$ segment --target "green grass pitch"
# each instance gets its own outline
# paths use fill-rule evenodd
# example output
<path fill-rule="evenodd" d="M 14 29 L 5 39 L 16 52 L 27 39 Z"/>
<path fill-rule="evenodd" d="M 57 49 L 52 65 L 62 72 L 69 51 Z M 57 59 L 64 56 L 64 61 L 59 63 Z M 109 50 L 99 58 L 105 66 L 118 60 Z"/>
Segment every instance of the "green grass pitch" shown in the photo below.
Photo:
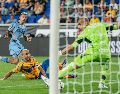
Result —
<path fill-rule="evenodd" d="M 120 94 L 120 64 L 117 63 L 120 62 L 117 57 L 113 57 L 112 60 L 110 67 L 110 75 L 108 75 L 108 79 L 106 85 L 110 87 L 107 89 L 99 89 L 98 86 L 99 81 L 100 77 L 100 67 L 99 63 L 95 62 L 90 64 L 88 64 L 84 67 L 78 70 L 77 69 L 78 77 L 75 79 L 63 79 L 61 80 L 65 83 L 65 87 L 61 92 L 61 94 L 66 94 L 66 92 L 68 92 L 67 94 L 91 94 Z M 12 77 L 6 80 L 2 81 L 0 81 L 0 94 L 48 94 L 48 89 L 45 85 L 43 81 L 41 79 L 33 80 L 28 80 L 23 77 L 21 73 L 19 73 L 12 76 Z M 2 77 L 10 70 L 14 67 L 15 67 L 15 65 L 7 64 L 0 61 L 0 77 Z M 48 57 L 35 57 L 37 60 L 42 61 Z M 72 61 L 73 57 L 69 57 L 68 60 L 69 62 Z M 86 93 L 81 93 L 84 92 Z M 74 84 L 73 82 L 74 80 Z M 94 71 L 91 71 L 92 70 Z"/>

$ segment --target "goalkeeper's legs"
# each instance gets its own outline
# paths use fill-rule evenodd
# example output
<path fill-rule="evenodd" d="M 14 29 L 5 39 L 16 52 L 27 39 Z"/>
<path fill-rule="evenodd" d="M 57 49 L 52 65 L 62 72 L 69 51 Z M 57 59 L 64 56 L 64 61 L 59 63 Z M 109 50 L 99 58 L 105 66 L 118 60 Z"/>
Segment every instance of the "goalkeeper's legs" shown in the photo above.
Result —
<path fill-rule="evenodd" d="M 59 78 L 62 78 L 63 77 L 68 73 L 74 70 L 75 69 L 76 69 L 85 65 L 85 63 L 90 62 L 92 58 L 91 59 L 91 55 L 86 55 L 82 56 L 78 55 L 75 59 L 74 62 L 72 62 L 66 66 L 66 67 L 59 71 Z"/>
<path fill-rule="evenodd" d="M 101 70 L 101 79 L 99 84 L 99 88 L 107 88 L 109 87 L 105 86 L 105 82 L 107 78 L 109 71 L 109 61 L 105 62 L 101 65 L 102 70 L 101 68 L 102 72 Z"/>

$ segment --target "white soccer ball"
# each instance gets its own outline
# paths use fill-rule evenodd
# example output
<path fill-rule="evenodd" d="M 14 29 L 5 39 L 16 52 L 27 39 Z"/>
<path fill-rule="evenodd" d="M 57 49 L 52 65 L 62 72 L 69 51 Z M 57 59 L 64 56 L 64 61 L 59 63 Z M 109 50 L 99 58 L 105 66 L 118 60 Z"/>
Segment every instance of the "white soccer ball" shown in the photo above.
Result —
<path fill-rule="evenodd" d="M 64 88 L 64 84 L 60 79 L 58 82 L 58 89 L 61 90 Z"/>

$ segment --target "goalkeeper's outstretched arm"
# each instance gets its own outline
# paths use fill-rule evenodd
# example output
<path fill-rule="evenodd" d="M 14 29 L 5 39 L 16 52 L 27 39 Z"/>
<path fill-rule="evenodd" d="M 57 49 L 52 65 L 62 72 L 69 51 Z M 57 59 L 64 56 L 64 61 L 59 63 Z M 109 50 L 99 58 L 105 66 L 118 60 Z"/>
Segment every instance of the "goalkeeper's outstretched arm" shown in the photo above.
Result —
<path fill-rule="evenodd" d="M 73 50 L 74 47 L 71 45 L 69 45 L 58 53 L 61 55 L 66 55 L 64 54 L 68 53 Z"/>
<path fill-rule="evenodd" d="M 89 21 L 88 18 L 84 17 L 85 18 L 81 18 L 78 22 L 78 29 L 81 29 L 82 33 L 77 37 L 79 38 L 76 38 L 76 39 L 73 43 L 69 45 L 61 51 L 59 53 L 60 55 L 64 55 L 64 54 L 68 53 L 78 46 L 78 42 L 80 45 L 80 42 L 83 42 L 81 40 L 86 37 L 83 36 L 85 35 L 85 31 L 84 30 L 86 27 L 87 26 L 89 25 Z"/>

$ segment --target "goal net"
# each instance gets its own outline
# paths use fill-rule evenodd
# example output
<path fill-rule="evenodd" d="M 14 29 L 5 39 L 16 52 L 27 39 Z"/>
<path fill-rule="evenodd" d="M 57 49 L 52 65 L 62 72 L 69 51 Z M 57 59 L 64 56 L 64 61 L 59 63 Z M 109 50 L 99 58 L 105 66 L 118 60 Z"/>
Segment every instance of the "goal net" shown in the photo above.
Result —
<path fill-rule="evenodd" d="M 72 72 L 67 71 L 62 81 L 65 83 L 65 87 L 61 92 L 61 94 L 119 94 L 120 92 L 120 60 L 119 56 L 120 52 L 120 40 L 119 36 L 120 32 L 119 27 L 120 19 L 119 4 L 120 4 L 119 0 L 61 0 L 60 7 L 60 23 L 64 23 L 66 24 L 61 26 L 62 30 L 66 32 L 64 36 L 61 32 L 60 35 L 60 50 L 64 49 L 67 45 L 73 43 L 75 39 L 81 36 L 82 36 L 82 32 L 84 32 L 81 28 L 79 24 L 86 24 L 85 19 L 83 23 L 78 23 L 81 18 L 87 18 L 89 21 L 89 25 L 94 25 L 93 29 L 98 23 L 104 23 L 102 22 L 108 23 L 106 24 L 111 26 L 107 29 L 107 33 L 109 38 L 109 42 L 108 44 L 110 48 L 111 57 L 109 61 L 109 68 L 106 72 L 105 77 L 105 81 L 104 83 L 106 87 L 100 87 L 101 78 L 104 79 L 103 75 L 102 74 L 104 66 L 103 62 L 104 63 L 106 64 L 103 59 L 104 57 L 100 55 L 96 58 L 99 59 L 99 63 L 97 60 L 94 60 L 94 56 L 90 55 L 92 59 L 85 58 L 89 60 L 87 60 L 81 59 L 83 63 L 82 68 L 80 65 L 78 70 L 74 68 Z M 76 57 L 83 58 L 81 54 L 90 47 L 92 43 L 90 45 L 89 40 L 87 40 L 87 42 L 84 38 L 83 41 L 79 43 L 79 44 L 76 49 L 75 49 L 71 52 L 61 56 L 59 61 L 66 59 L 67 63 L 64 67 L 63 69 L 68 66 L 71 62 L 75 62 L 77 64 L 75 61 Z M 101 47 L 107 45 L 103 43 L 100 43 L 98 50 L 103 48 L 99 48 Z M 86 35 L 89 36 L 94 35 L 92 31 L 88 31 L 92 33 L 90 35 Z M 101 50 L 99 54 L 105 53 L 103 52 L 105 51 Z M 102 30 L 100 27 L 96 32 Z M 104 38 L 101 35 L 97 37 Z M 89 52 L 94 54 L 93 50 Z M 98 36 L 94 36 L 95 38 Z"/>

